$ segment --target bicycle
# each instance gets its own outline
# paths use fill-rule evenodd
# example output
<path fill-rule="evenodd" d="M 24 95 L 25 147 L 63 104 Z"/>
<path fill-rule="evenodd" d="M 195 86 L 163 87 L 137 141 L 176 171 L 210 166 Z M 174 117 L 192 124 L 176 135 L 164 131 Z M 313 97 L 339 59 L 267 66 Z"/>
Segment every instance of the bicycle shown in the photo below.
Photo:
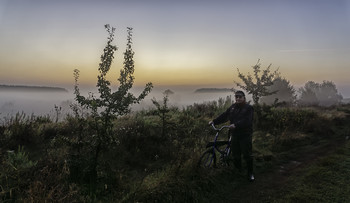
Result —
<path fill-rule="evenodd" d="M 213 129 L 216 131 L 216 134 L 213 142 L 208 142 L 206 146 L 207 150 L 202 154 L 199 160 L 198 165 L 200 167 L 208 168 L 212 167 L 216 168 L 217 167 L 216 163 L 217 157 L 217 151 L 220 155 L 220 161 L 221 165 L 225 165 L 228 166 L 230 161 L 231 145 L 231 143 L 232 135 L 230 134 L 227 141 L 219 141 L 217 140 L 219 136 L 220 131 L 221 131 L 226 128 L 228 128 L 231 126 L 223 126 L 220 128 L 216 128 L 214 124 L 212 124 Z"/>

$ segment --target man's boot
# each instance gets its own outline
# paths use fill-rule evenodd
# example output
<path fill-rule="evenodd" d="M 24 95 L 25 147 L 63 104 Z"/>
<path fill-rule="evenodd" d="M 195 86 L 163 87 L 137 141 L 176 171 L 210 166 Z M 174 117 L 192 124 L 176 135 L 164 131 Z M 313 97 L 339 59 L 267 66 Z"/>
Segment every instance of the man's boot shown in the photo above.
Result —
<path fill-rule="evenodd" d="M 255 179 L 253 172 L 253 161 L 252 157 L 248 160 L 247 159 L 247 164 L 248 180 L 251 182 L 253 182 Z"/>

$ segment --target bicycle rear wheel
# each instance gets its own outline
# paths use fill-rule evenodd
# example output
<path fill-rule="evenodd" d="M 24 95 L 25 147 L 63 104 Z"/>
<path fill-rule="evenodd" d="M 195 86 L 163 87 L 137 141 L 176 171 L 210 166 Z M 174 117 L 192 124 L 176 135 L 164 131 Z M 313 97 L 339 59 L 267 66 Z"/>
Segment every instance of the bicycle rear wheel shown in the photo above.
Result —
<path fill-rule="evenodd" d="M 209 168 L 216 167 L 216 155 L 214 151 L 212 150 L 214 149 L 209 149 L 203 153 L 200 158 L 198 164 L 199 167 L 204 168 Z"/>

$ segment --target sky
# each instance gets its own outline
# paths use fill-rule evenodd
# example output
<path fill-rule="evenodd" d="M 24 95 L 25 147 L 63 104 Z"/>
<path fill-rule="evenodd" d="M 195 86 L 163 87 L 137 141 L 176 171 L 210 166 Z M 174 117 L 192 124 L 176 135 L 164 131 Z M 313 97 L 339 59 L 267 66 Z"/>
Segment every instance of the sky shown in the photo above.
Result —
<path fill-rule="evenodd" d="M 161 0 L 102 0 L 96 1 L 83 0 L 0 0 L 0 84 L 74 87 L 73 69 L 80 69 L 79 84 L 84 85 L 96 85 L 99 61 L 108 36 L 103 25 L 108 24 L 116 28 L 116 37 L 114 42 L 118 48 L 109 76 L 113 84 L 117 85 L 117 79 L 123 64 L 123 54 L 126 45 L 127 27 L 133 27 L 133 45 L 135 65 L 135 86 L 144 86 L 148 81 L 157 86 L 185 85 L 212 87 L 234 87 L 234 81 L 238 81 L 237 67 L 244 75 L 252 71 L 252 67 L 260 59 L 261 67 L 265 68 L 271 64 L 271 70 L 279 69 L 281 75 L 294 85 L 301 86 L 308 81 L 322 82 L 324 80 L 332 81 L 346 94 L 350 94 L 350 13 L 350 0 L 212 0 L 179 0 L 175 1 Z"/>

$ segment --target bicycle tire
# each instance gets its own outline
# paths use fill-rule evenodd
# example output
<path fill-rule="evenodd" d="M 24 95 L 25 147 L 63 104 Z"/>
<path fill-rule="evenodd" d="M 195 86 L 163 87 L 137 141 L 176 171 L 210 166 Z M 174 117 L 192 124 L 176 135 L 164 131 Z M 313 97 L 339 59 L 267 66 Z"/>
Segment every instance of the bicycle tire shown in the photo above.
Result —
<path fill-rule="evenodd" d="M 201 156 L 198 163 L 198 166 L 202 168 L 215 168 L 216 166 L 216 153 L 212 150 L 214 149 L 209 149 L 205 151 Z"/>

